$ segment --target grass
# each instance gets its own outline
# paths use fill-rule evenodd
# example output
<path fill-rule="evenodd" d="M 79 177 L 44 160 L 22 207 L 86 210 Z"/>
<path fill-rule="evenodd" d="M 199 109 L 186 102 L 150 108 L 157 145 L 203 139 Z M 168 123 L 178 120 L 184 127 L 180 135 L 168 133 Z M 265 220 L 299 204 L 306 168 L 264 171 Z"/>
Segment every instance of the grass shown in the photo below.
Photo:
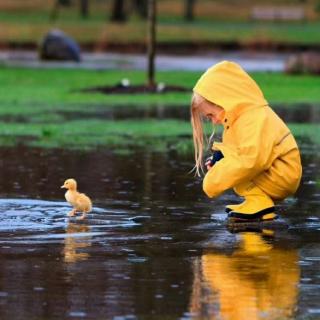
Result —
<path fill-rule="evenodd" d="M 166 119 L 162 120 L 113 120 L 101 118 L 101 112 L 112 109 L 124 107 L 133 114 L 137 108 L 145 108 L 178 106 L 182 108 L 189 108 L 191 89 L 200 75 L 198 72 L 157 72 L 157 81 L 163 81 L 169 84 L 182 85 L 190 88 L 190 93 L 160 94 L 109 95 L 86 93 L 78 91 L 89 86 L 113 85 L 125 77 L 130 78 L 132 83 L 141 83 L 145 81 L 145 74 L 140 71 L 101 71 L 58 69 L 34 69 L 1 67 L 0 72 L 0 128 L 0 145 L 14 145 L 21 143 L 32 146 L 73 148 L 82 149 L 103 147 L 107 146 L 119 151 L 133 148 L 146 146 L 155 150 L 177 150 L 181 152 L 189 152 L 191 148 L 191 127 L 188 118 L 179 120 Z M 320 104 L 320 94 L 318 89 L 320 85 L 320 78 L 312 76 L 292 76 L 275 73 L 256 73 L 252 75 L 261 87 L 270 103 L 282 103 L 288 109 L 295 103 L 315 103 Z M 318 126 L 314 124 L 290 124 L 294 133 L 299 137 L 306 137 L 315 144 L 320 144 L 317 133 Z M 68 120 L 65 119 L 65 114 L 69 114 Z M 81 117 L 81 113 L 85 114 L 86 118 Z M 207 133 L 211 130 L 208 126 Z"/>
<path fill-rule="evenodd" d="M 118 121 L 93 119 L 91 120 L 75 120 L 62 123 L 8 123 L 0 122 L 0 145 L 14 145 L 22 143 L 30 146 L 46 148 L 59 148 L 88 150 L 103 147 L 107 147 L 119 151 L 132 150 L 135 148 L 149 148 L 154 151 L 165 151 L 174 150 L 180 153 L 189 153 L 192 149 L 191 128 L 189 122 L 176 120 L 126 120 Z M 307 144 L 320 145 L 320 140 L 318 134 L 318 125 L 314 124 L 289 124 L 290 128 L 297 138 L 303 144 L 307 138 Z M 210 126 L 206 126 L 206 131 L 208 135 L 211 131 Z M 221 127 L 217 131 L 218 137 L 221 133 Z"/>
<path fill-rule="evenodd" d="M 256 43 L 275 43 L 301 45 L 317 45 L 320 40 L 320 36 L 318 32 L 320 26 L 320 22 L 294 23 L 244 22 L 214 21 L 198 21 L 191 24 L 181 21 L 180 22 L 160 21 L 157 28 L 157 38 L 159 43 L 199 43 L 203 42 L 216 43 L 238 43 L 244 45 L 248 45 Z M 109 43 L 123 44 L 130 43 L 145 43 L 146 31 L 146 24 L 142 21 L 131 21 L 125 24 L 106 23 L 95 21 L 88 22 L 74 21 L 62 21 L 53 24 L 49 22 L 36 19 L 32 22 L 22 19 L 22 21 L 10 21 L 10 19 L 6 19 L 0 23 L 0 42 L 31 43 L 37 44 L 48 31 L 53 28 L 58 28 L 70 35 L 81 44 L 91 44 L 98 48 L 105 46 Z"/>
<path fill-rule="evenodd" d="M 153 94 L 149 95 L 143 94 L 134 96 L 130 95 L 105 95 L 98 93 L 88 93 L 79 91 L 89 87 L 117 84 L 122 78 L 129 78 L 132 84 L 140 84 L 145 82 L 145 73 L 141 71 L 120 71 L 112 70 L 102 71 L 55 69 L 36 69 L 0 67 L 0 115 L 11 114 L 32 114 L 42 112 L 59 111 L 79 111 L 84 110 L 89 111 L 117 105 L 153 105 L 157 104 L 174 105 L 189 105 L 192 88 L 201 74 L 197 72 L 180 72 L 174 71 L 157 73 L 157 81 L 175 85 L 182 85 L 190 89 L 190 93 Z M 320 103 L 320 94 L 318 89 L 320 85 L 320 78 L 315 76 L 294 76 L 277 73 L 253 73 L 253 77 L 261 87 L 269 103 Z"/>
<path fill-rule="evenodd" d="M 170 148 L 170 144 L 180 136 L 184 138 L 190 135 L 190 124 L 184 121 L 170 120 L 161 121 L 153 120 L 143 121 L 126 120 L 120 121 L 100 120 L 94 119 L 92 120 L 77 120 L 60 123 L 26 123 L 0 123 L 0 137 L 5 141 L 10 141 L 9 137 L 12 137 L 12 144 L 20 142 L 22 137 L 26 137 L 26 144 L 33 146 L 74 148 L 78 149 L 87 148 L 95 148 L 101 146 L 106 146 L 120 148 L 142 147 L 151 143 L 153 149 L 158 149 Z"/>
<path fill-rule="evenodd" d="M 269 43 L 281 43 L 307 45 L 317 45 L 320 41 L 318 17 L 311 2 L 307 3 L 288 1 L 242 1 L 234 1 L 230 2 L 206 0 L 198 1 L 195 10 L 196 19 L 192 22 L 187 22 L 183 19 L 184 9 L 184 0 L 160 0 L 158 4 L 158 16 L 157 33 L 158 41 L 175 44 L 181 42 L 196 43 L 201 42 L 220 43 L 233 42 L 245 45 L 258 42 Z M 146 31 L 146 22 L 138 18 L 136 14 L 131 14 L 126 23 L 114 23 L 109 20 L 111 1 L 90 1 L 90 16 L 86 19 L 80 19 L 77 6 L 66 8 L 61 8 L 59 16 L 55 21 L 49 19 L 53 1 L 16 1 L 0 0 L 0 42 L 31 43 L 37 44 L 43 36 L 52 28 L 60 28 L 73 37 L 81 44 L 92 43 L 96 49 L 109 43 L 145 43 Z M 251 10 L 254 5 L 266 5 L 271 6 L 275 5 L 296 6 L 302 6 L 306 9 L 307 17 L 306 21 L 290 22 L 273 22 L 251 21 L 250 16 Z"/>
<path fill-rule="evenodd" d="M 312 124 L 290 123 L 289 126 L 290 129 L 298 139 L 299 141 L 300 139 L 300 144 L 306 143 L 308 145 L 310 142 L 316 146 L 317 146 L 317 151 L 319 155 L 320 137 L 318 133 L 319 129 L 319 125 L 317 124 Z"/>

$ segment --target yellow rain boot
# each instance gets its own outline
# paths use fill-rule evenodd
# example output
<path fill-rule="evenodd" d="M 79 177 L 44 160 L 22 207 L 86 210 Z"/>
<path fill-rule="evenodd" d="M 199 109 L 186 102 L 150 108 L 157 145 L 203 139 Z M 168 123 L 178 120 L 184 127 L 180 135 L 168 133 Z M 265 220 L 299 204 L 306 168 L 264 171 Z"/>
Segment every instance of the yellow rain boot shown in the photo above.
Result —
<path fill-rule="evenodd" d="M 239 204 L 236 204 L 226 205 L 225 210 L 226 213 L 228 213 L 232 211 L 236 211 L 244 202 L 243 202 Z"/>
<path fill-rule="evenodd" d="M 226 213 L 228 213 L 232 211 L 236 211 L 236 209 L 240 208 L 238 207 L 242 205 L 242 203 L 238 204 L 236 204 L 226 205 L 225 210 Z"/>
<path fill-rule="evenodd" d="M 245 222 L 253 221 L 257 221 L 272 220 L 277 218 L 277 216 L 274 212 L 275 209 L 273 200 L 264 192 L 252 182 L 240 184 L 234 189 L 236 193 L 245 198 L 245 201 L 235 209 L 229 213 L 228 217 L 238 221 L 247 221 Z"/>

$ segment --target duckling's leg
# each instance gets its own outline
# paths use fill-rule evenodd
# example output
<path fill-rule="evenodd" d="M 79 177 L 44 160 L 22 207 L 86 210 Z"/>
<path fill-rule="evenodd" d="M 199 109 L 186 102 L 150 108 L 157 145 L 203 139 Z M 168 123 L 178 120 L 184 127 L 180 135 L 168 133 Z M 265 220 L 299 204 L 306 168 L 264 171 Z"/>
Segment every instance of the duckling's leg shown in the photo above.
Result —
<path fill-rule="evenodd" d="M 69 217 L 73 217 L 76 213 L 76 209 L 72 209 L 74 210 L 71 210 L 68 214 Z"/>
<path fill-rule="evenodd" d="M 77 220 L 84 220 L 86 218 L 86 214 L 88 213 L 84 212 L 83 213 L 80 217 L 77 217 Z"/>

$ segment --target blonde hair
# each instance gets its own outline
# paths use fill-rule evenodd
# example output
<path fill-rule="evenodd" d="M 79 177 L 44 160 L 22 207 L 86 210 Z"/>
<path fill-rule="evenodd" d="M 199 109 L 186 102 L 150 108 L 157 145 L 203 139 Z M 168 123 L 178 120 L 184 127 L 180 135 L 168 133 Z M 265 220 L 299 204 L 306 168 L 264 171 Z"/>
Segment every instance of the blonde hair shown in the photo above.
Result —
<path fill-rule="evenodd" d="M 201 173 L 204 173 L 203 162 L 204 147 L 210 143 L 214 136 L 214 126 L 213 131 L 209 138 L 205 136 L 203 128 L 203 117 L 199 109 L 199 106 L 205 99 L 197 93 L 193 93 L 191 104 L 191 121 L 193 132 L 194 155 L 195 161 L 195 165 L 192 171 L 196 171 L 195 172 L 197 176 L 201 176 Z"/>

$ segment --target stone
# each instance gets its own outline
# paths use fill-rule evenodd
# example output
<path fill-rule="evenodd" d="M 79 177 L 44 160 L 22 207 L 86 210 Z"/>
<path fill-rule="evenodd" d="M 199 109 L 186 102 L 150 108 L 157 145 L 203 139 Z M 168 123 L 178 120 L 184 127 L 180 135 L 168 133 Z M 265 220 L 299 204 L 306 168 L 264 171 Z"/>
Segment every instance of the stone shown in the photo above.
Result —
<path fill-rule="evenodd" d="M 57 30 L 52 30 L 45 35 L 40 44 L 39 51 L 39 56 L 41 60 L 47 60 L 70 61 L 74 61 L 79 62 L 81 59 L 81 54 L 80 49 L 77 43 L 70 36 L 66 35 L 63 31 Z"/>

